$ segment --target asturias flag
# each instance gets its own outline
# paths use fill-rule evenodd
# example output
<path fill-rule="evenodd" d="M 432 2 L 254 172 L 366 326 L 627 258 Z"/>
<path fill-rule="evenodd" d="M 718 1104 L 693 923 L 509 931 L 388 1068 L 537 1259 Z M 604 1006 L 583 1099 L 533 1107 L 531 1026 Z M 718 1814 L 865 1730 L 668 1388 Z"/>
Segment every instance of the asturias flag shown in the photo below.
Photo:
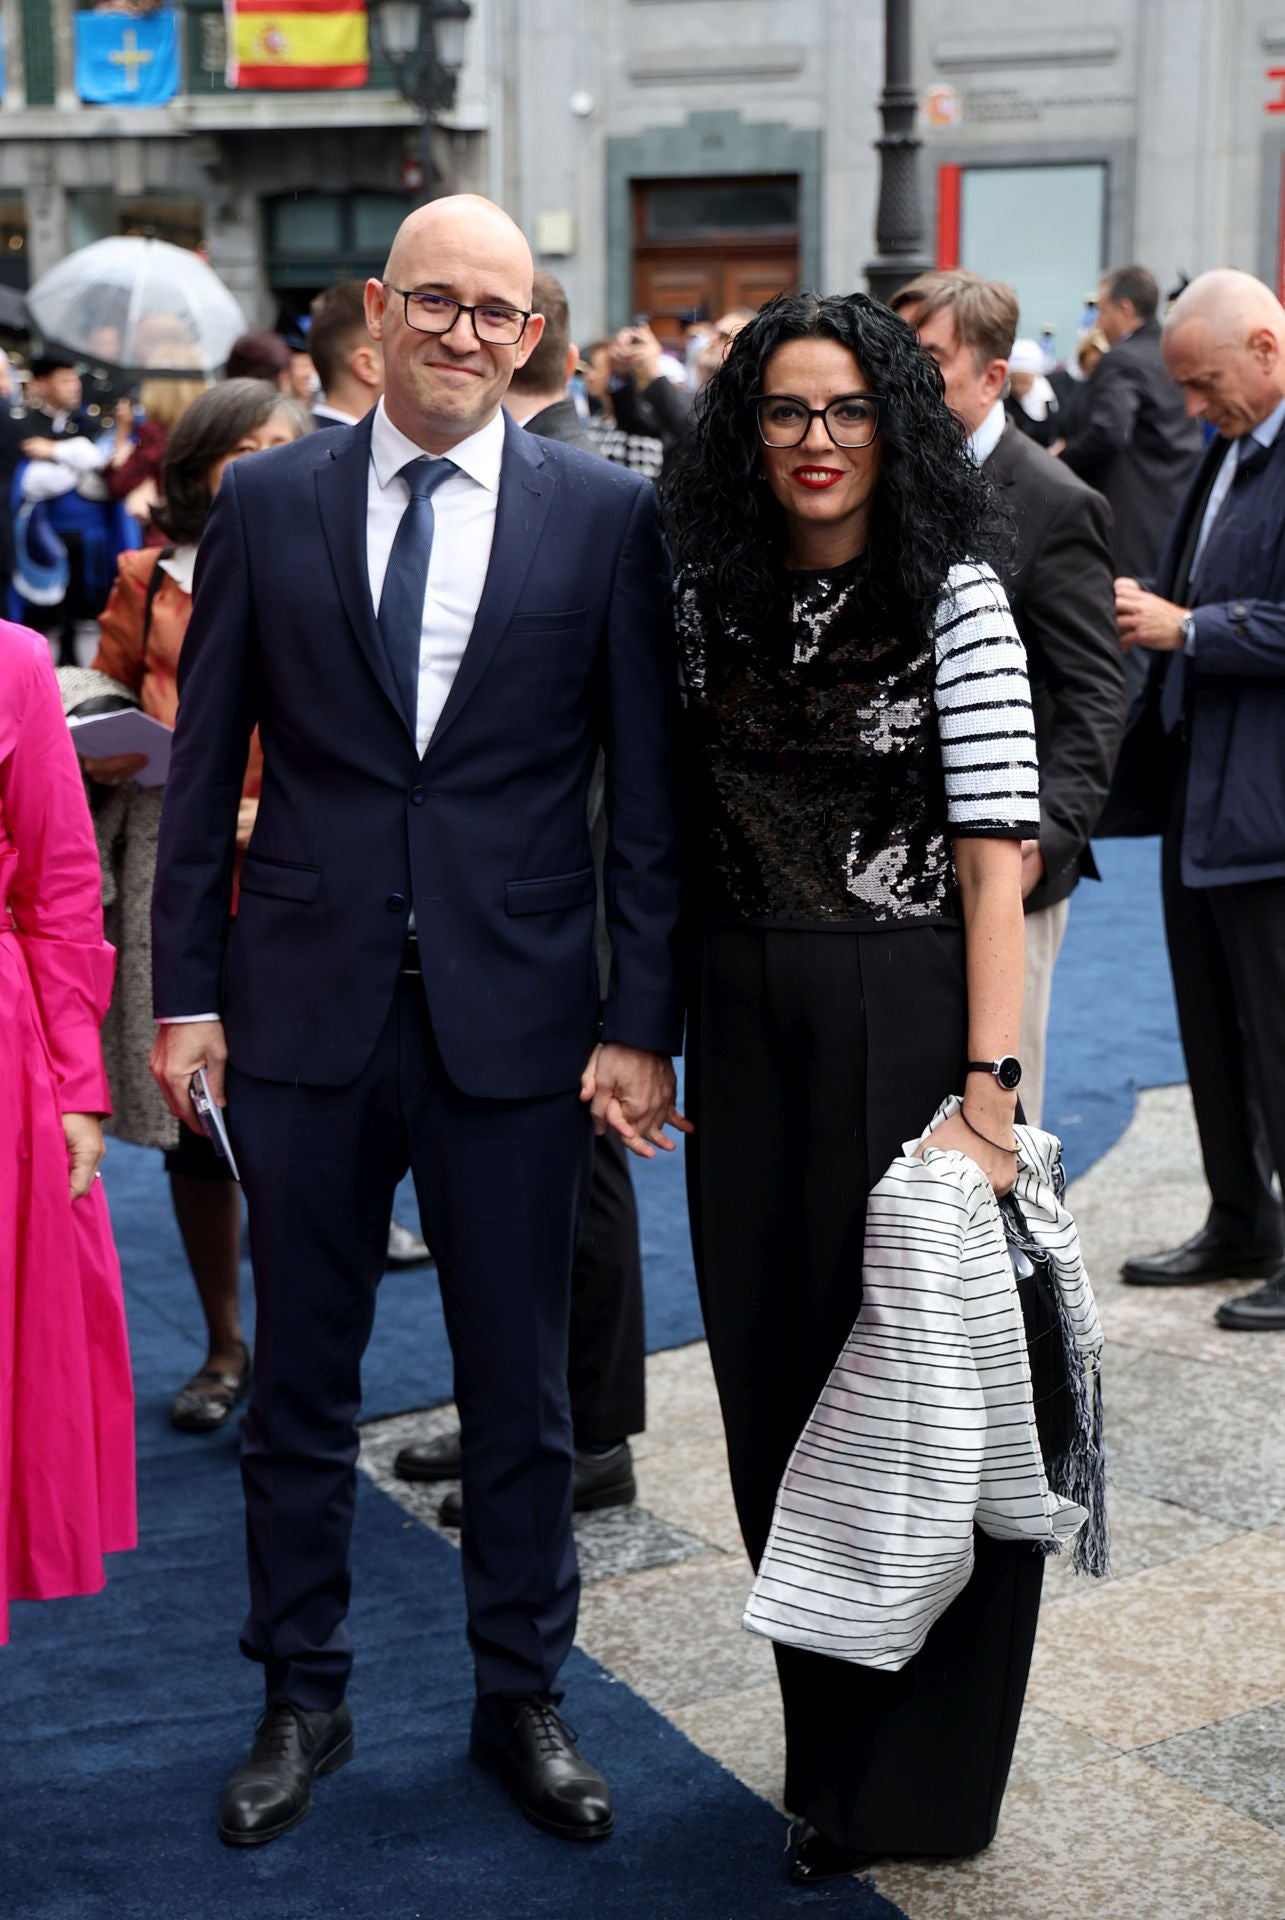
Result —
<path fill-rule="evenodd" d="M 139 14 L 101 11 L 75 13 L 75 85 L 80 99 L 86 103 L 140 108 L 164 105 L 179 91 L 179 55 L 178 16 L 173 9 Z"/>
<path fill-rule="evenodd" d="M 367 83 L 369 68 L 368 29 L 365 0 L 226 0 L 228 52 L 227 85 L 238 89 L 360 87 Z"/>

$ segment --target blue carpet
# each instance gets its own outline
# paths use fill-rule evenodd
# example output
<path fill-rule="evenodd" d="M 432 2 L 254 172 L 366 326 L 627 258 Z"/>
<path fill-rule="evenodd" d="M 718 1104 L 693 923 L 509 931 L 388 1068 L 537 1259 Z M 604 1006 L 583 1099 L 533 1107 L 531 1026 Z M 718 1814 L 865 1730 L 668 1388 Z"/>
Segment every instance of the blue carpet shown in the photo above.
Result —
<path fill-rule="evenodd" d="M 217 1842 L 212 1819 L 220 1780 L 242 1754 L 253 1714 L 257 1680 L 235 1650 L 244 1596 L 239 1488 L 232 1435 L 195 1445 L 167 1428 L 162 1402 L 182 1355 L 150 1330 L 139 1345 L 141 1550 L 114 1560 L 108 1590 L 92 1599 L 13 1608 L 13 1642 L 0 1659 L 6 1727 L 0 1826 L 0 1911 L 7 1920 L 488 1920 L 574 1920 L 744 1920 L 807 1911 L 816 1899 L 783 1881 L 784 1822 L 629 1691 L 578 1652 L 566 1668 L 569 1717 L 617 1790 L 617 1834 L 602 1847 L 572 1847 L 535 1833 L 463 1752 L 472 1694 L 458 1554 L 363 1480 L 356 1527 L 354 1628 L 359 1655 L 351 1696 L 357 1726 L 357 1761 L 318 1786 L 315 1814 L 296 1833 L 258 1853 L 232 1853 Z M 897 1909 L 857 1883 L 835 1893 L 852 1920 L 897 1920 Z"/>

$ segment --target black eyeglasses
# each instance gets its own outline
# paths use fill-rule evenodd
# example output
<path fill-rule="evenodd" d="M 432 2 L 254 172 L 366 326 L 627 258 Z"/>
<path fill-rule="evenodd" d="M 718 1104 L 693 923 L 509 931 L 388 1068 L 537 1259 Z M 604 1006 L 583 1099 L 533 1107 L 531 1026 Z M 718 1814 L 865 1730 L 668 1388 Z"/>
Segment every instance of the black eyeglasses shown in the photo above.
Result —
<path fill-rule="evenodd" d="M 870 445 L 878 434 L 883 397 L 871 394 L 855 393 L 838 397 L 822 409 L 809 408 L 801 398 L 786 394 L 752 396 L 749 405 L 753 408 L 760 439 L 769 447 L 783 449 L 797 447 L 807 437 L 814 419 L 821 418 L 834 445 L 841 448 L 858 449 Z"/>
<path fill-rule="evenodd" d="M 471 306 L 438 293 L 407 290 L 384 283 L 386 290 L 403 297 L 406 322 L 414 330 L 436 335 L 444 335 L 450 332 L 463 312 L 470 315 L 478 340 L 490 344 L 515 344 L 521 339 L 531 312 L 499 303 L 484 303 Z"/>

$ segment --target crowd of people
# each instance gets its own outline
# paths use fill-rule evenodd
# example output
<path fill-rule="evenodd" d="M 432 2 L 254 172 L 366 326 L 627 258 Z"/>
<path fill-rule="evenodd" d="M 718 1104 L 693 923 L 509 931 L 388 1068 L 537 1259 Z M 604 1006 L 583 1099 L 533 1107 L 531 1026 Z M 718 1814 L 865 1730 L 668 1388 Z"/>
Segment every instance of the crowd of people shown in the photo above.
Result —
<path fill-rule="evenodd" d="M 1161 834 L 1166 933 L 1212 1206 L 1192 1241 L 1125 1266 L 1135 1286 L 1258 1281 L 1216 1312 L 1229 1331 L 1285 1330 L 1285 679 L 1285 583 L 1277 538 L 1285 492 L 1285 311 L 1262 283 L 1229 269 L 1203 274 L 1165 312 L 1144 267 L 1109 272 L 1062 391 L 1022 338 L 1013 290 L 962 269 L 921 274 L 891 300 L 792 292 L 664 343 L 644 318 L 581 351 L 564 291 L 498 207 L 465 195 L 425 206 L 399 231 L 383 277 L 319 296 L 306 343 L 247 334 L 218 377 L 147 382 L 90 425 L 71 357 L 44 352 L 6 426 L 10 611 L 0 655 L 0 1031 L 17 1068 L 0 1092 L 1 1166 L 18 1224 L 0 1368 L 23 1381 L 62 1452 L 32 1473 L 21 1406 L 0 1469 L 0 1539 L 32 1544 L 0 1565 L 0 1599 L 90 1591 L 135 1532 L 128 1349 L 99 1167 L 104 1130 L 161 1150 L 209 1341 L 170 1414 L 191 1435 L 241 1421 L 251 1601 L 240 1644 L 264 1674 L 266 1711 L 219 1804 L 229 1845 L 265 1844 L 306 1818 L 317 1779 L 352 1757 L 347 1614 L 360 1378 L 399 1178 L 413 1173 L 424 1238 L 392 1222 L 408 1259 L 435 1257 L 455 1365 L 459 1429 L 402 1448 L 399 1476 L 452 1483 L 440 1517 L 459 1529 L 477 1693 L 469 1749 L 544 1831 L 586 1841 L 612 1832 L 612 1794 L 558 1711 L 579 1596 L 571 1514 L 635 1498 L 631 1440 L 645 1422 L 642 1267 L 630 1165 L 684 1141 L 693 1251 L 744 1544 L 760 1566 L 791 1454 L 861 1313 L 869 1196 L 910 1139 L 926 1162 L 966 1167 L 1019 1240 L 1042 1104 L 1053 969 L 1096 832 Z M 778 1645 L 796 1881 L 811 1886 L 888 1856 L 975 1854 L 995 1835 L 1034 1641 L 1044 1560 L 1029 1540 L 975 1526 L 961 1519 L 973 1572 L 953 1597 L 929 1577 L 945 1539 L 900 1533 L 869 1577 L 890 1594 L 918 1579 L 919 1651 L 899 1662 Z M 1055 1486 L 1072 1395 L 1051 1268 L 1015 1254 L 1013 1292 L 1029 1348 L 1031 1442 Z M 75 754 L 65 722 L 137 708 L 174 733 L 165 784 L 145 784 L 146 756 Z M 258 1306 L 252 1359 L 237 1299 L 243 1189 Z M 837 1429 L 833 1458 L 879 1501 L 887 1481 Z M 940 1472 L 902 1406 L 906 1471 Z M 76 631 L 94 617 L 97 651 L 81 666 Z M 77 1524 L 50 1524 L 51 1484 Z M 671 1062 L 686 1045 L 685 1111 Z"/>

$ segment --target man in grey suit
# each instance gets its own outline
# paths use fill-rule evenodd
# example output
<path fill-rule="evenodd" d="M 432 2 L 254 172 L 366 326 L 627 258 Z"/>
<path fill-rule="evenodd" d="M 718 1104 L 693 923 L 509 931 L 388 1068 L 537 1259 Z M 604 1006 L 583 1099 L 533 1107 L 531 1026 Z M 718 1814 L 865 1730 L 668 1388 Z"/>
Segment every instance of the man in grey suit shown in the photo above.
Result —
<path fill-rule="evenodd" d="M 626 1150 L 615 1135 L 596 1137 L 590 1179 L 573 1267 L 568 1372 L 575 1447 L 572 1505 L 580 1513 L 631 1503 L 636 1492 L 629 1438 L 645 1426 L 645 1360 L 644 1307 L 638 1216 Z M 544 332 L 528 362 L 516 371 L 508 395 L 508 412 L 527 432 L 597 451 L 566 388 L 581 356 L 573 341 L 566 292 L 553 274 L 538 268 L 533 278 L 532 309 L 545 319 Z M 399 1478 L 417 1483 L 458 1480 L 461 1466 L 458 1429 L 400 1449 L 393 1467 Z M 601 991 L 605 999 L 611 956 L 601 887 L 602 863 L 606 848 L 605 767 L 600 755 L 588 794 L 591 836 L 599 879 L 597 946 Z M 463 1500 L 455 1490 L 446 1494 L 438 1514 L 442 1525 L 459 1527 Z"/>

